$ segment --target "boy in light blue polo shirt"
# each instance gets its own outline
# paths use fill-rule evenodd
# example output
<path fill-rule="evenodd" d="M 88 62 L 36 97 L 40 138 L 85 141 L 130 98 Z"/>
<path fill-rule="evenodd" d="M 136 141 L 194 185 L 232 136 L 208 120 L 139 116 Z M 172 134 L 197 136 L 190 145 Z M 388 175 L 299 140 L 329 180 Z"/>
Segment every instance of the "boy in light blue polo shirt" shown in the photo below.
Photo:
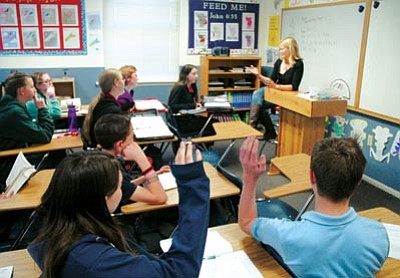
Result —
<path fill-rule="evenodd" d="M 239 209 L 239 224 L 243 231 L 251 235 L 256 239 L 273 248 L 281 257 L 283 261 L 297 277 L 374 277 L 375 273 L 382 267 L 388 255 L 389 249 L 389 240 L 384 226 L 379 222 L 358 216 L 353 208 L 349 207 L 349 200 L 354 190 L 360 182 L 366 164 L 366 160 L 356 140 L 351 138 L 327 138 L 315 144 L 311 157 L 311 167 L 310 176 L 315 197 L 315 211 L 306 212 L 300 221 L 295 222 L 283 219 L 257 218 L 257 213 L 255 200 L 256 184 L 257 180 L 266 171 L 266 161 L 265 156 L 258 157 L 258 140 L 254 137 L 250 137 L 243 143 L 240 153 L 240 159 L 243 169 L 243 187 Z"/>

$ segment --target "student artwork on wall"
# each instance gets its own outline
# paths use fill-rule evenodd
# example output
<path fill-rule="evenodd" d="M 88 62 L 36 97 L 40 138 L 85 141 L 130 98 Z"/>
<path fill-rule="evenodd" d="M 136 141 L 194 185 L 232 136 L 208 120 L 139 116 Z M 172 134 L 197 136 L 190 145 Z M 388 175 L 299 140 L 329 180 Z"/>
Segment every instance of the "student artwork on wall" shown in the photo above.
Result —
<path fill-rule="evenodd" d="M 258 30 L 259 0 L 218 0 L 220 1 L 211 0 L 207 1 L 189 0 L 189 31 L 188 54 L 210 54 L 213 47 L 230 47 L 230 54 L 258 54 Z"/>
<path fill-rule="evenodd" d="M 84 9 L 85 5 L 83 0 L 0 0 L 0 55 L 78 55 L 87 53 L 86 40 L 86 31 Z"/>

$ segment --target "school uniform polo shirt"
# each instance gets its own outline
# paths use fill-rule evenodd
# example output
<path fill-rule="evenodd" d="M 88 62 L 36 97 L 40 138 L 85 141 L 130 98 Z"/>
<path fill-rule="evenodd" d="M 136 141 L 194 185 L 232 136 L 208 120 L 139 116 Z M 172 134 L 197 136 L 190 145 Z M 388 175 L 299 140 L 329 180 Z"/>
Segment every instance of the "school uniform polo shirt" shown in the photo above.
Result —
<path fill-rule="evenodd" d="M 252 229 L 252 234 L 254 238 L 274 248 L 280 255 L 287 266 L 299 277 L 372 277 L 381 267 L 387 258 L 389 250 L 389 242 L 386 230 L 382 224 L 374 220 L 357 216 L 353 208 L 350 208 L 347 213 L 339 216 L 329 216 L 314 211 L 306 212 L 302 217 L 301 221 L 292 221 L 285 219 L 257 218 L 253 224 Z"/>

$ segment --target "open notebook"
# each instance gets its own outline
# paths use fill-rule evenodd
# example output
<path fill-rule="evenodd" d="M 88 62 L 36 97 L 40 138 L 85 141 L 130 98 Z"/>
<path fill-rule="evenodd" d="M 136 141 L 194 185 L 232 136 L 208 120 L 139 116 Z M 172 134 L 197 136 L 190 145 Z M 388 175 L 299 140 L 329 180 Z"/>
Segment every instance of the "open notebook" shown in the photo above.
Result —
<path fill-rule="evenodd" d="M 261 274 L 244 251 L 233 251 L 232 245 L 216 231 L 209 231 L 208 232 L 201 270 L 200 271 L 200 278 L 234 277 L 249 278 L 263 278 Z M 172 239 L 171 238 L 160 241 L 160 246 L 164 253 L 168 251 L 172 244 Z"/>
<path fill-rule="evenodd" d="M 169 129 L 163 118 L 160 116 L 145 116 L 143 117 L 131 117 L 131 123 L 133 127 L 134 136 L 136 140 L 141 141 L 155 140 L 173 138 L 173 133 Z"/>
<path fill-rule="evenodd" d="M 6 192 L 5 190 L 6 197 L 12 196 L 17 193 L 20 189 L 29 179 L 36 171 L 34 166 L 29 163 L 29 162 L 25 157 L 21 151 L 19 153 L 6 181 Z"/>

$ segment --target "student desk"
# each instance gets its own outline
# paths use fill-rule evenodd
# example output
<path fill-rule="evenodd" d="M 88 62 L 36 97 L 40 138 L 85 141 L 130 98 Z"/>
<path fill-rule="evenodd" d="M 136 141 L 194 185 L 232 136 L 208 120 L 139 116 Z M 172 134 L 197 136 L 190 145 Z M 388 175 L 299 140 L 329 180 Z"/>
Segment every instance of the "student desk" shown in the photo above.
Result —
<path fill-rule="evenodd" d="M 264 191 L 264 196 L 268 199 L 272 199 L 312 190 L 310 178 L 310 156 L 306 154 L 295 154 L 286 156 L 276 157 L 271 160 L 270 170 L 268 174 L 273 175 L 281 173 L 291 181 L 289 183 Z"/>
<path fill-rule="evenodd" d="M 28 209 L 35 209 L 40 204 L 42 196 L 48 187 L 54 172 L 54 169 L 48 169 L 37 172 L 18 193 L 13 196 L 9 198 L 4 199 L 0 199 L 0 212 Z"/>
<path fill-rule="evenodd" d="M 241 121 L 232 121 L 230 122 L 221 122 L 213 123 L 213 125 L 216 135 L 192 138 L 192 142 L 198 144 L 202 144 L 211 142 L 220 141 L 232 140 L 231 144 L 227 147 L 220 159 L 218 165 L 223 160 L 235 143 L 237 139 L 243 139 L 249 136 L 253 135 L 257 137 L 261 137 L 264 135 L 260 132 L 249 125 Z"/>
<path fill-rule="evenodd" d="M 13 197 L 0 200 L 0 211 L 8 211 L 26 209 L 34 209 L 40 204 L 41 198 L 48 187 L 54 172 L 54 169 L 49 169 L 40 171 L 28 181 L 28 183 L 16 194 Z M 240 190 L 208 163 L 204 161 L 204 166 L 206 173 L 210 180 L 210 199 L 221 198 L 240 194 Z M 168 196 L 168 203 L 161 205 L 147 205 L 149 204 L 139 202 L 126 205 L 121 208 L 121 211 L 125 214 L 130 214 L 153 210 L 176 206 L 177 206 L 179 202 L 177 189 L 167 190 L 166 192 Z"/>
<path fill-rule="evenodd" d="M 291 277 L 279 264 L 275 259 L 271 256 L 250 236 L 246 234 L 242 231 L 237 223 L 236 223 L 210 228 L 210 230 L 216 231 L 225 239 L 230 242 L 232 246 L 234 251 L 242 250 L 246 253 L 253 263 L 261 273 L 263 277 L 274 278 L 287 277 Z"/>
<path fill-rule="evenodd" d="M 205 171 L 210 180 L 210 199 L 222 198 L 240 194 L 240 190 L 215 169 L 210 163 L 204 162 Z M 139 202 L 128 204 L 121 207 L 121 212 L 124 214 L 133 214 L 142 212 L 156 210 L 176 206 L 179 204 L 178 191 L 177 189 L 167 190 L 166 192 L 168 199 L 167 203 L 160 205 L 150 205 L 145 203 Z"/>
<path fill-rule="evenodd" d="M 211 229 L 219 232 L 221 236 L 227 240 L 232 244 L 234 251 L 244 250 L 249 257 L 264 277 L 276 278 L 281 277 L 290 277 L 288 273 L 261 247 L 256 242 L 253 238 L 242 232 L 237 224 L 230 224 L 212 228 Z M 29 255 L 26 249 L 14 251 L 0 253 L 0 267 L 4 266 L 13 265 L 14 267 L 14 278 L 25 277 L 38 277 L 41 272 Z M 359 215 L 378 220 L 382 222 L 400 225 L 400 215 L 397 214 L 385 208 L 376 208 L 360 212 Z M 383 267 L 376 275 L 376 277 L 400 277 L 400 260 L 388 258 Z"/>
<path fill-rule="evenodd" d="M 14 266 L 14 271 L 13 278 L 25 278 L 39 277 L 41 273 L 39 268 L 30 256 L 26 248 L 21 250 L 5 252 L 0 253 L 0 267 L 12 265 Z"/>
<path fill-rule="evenodd" d="M 68 136 L 64 137 L 58 138 L 53 138 L 49 143 L 43 144 L 36 144 L 29 147 L 0 151 L 0 157 L 7 156 L 17 155 L 21 150 L 25 154 L 33 153 L 44 152 L 44 153 L 53 151 L 70 149 L 77 148 L 82 148 L 83 144 L 81 138 L 78 136 Z"/>
<path fill-rule="evenodd" d="M 365 217 L 369 218 L 374 219 L 380 222 L 400 225 L 400 215 L 397 214 L 386 208 L 381 207 L 358 212 L 359 215 Z M 383 267 L 376 275 L 377 278 L 382 277 L 400 277 L 400 261 L 392 258 L 388 258 L 385 263 Z"/>

